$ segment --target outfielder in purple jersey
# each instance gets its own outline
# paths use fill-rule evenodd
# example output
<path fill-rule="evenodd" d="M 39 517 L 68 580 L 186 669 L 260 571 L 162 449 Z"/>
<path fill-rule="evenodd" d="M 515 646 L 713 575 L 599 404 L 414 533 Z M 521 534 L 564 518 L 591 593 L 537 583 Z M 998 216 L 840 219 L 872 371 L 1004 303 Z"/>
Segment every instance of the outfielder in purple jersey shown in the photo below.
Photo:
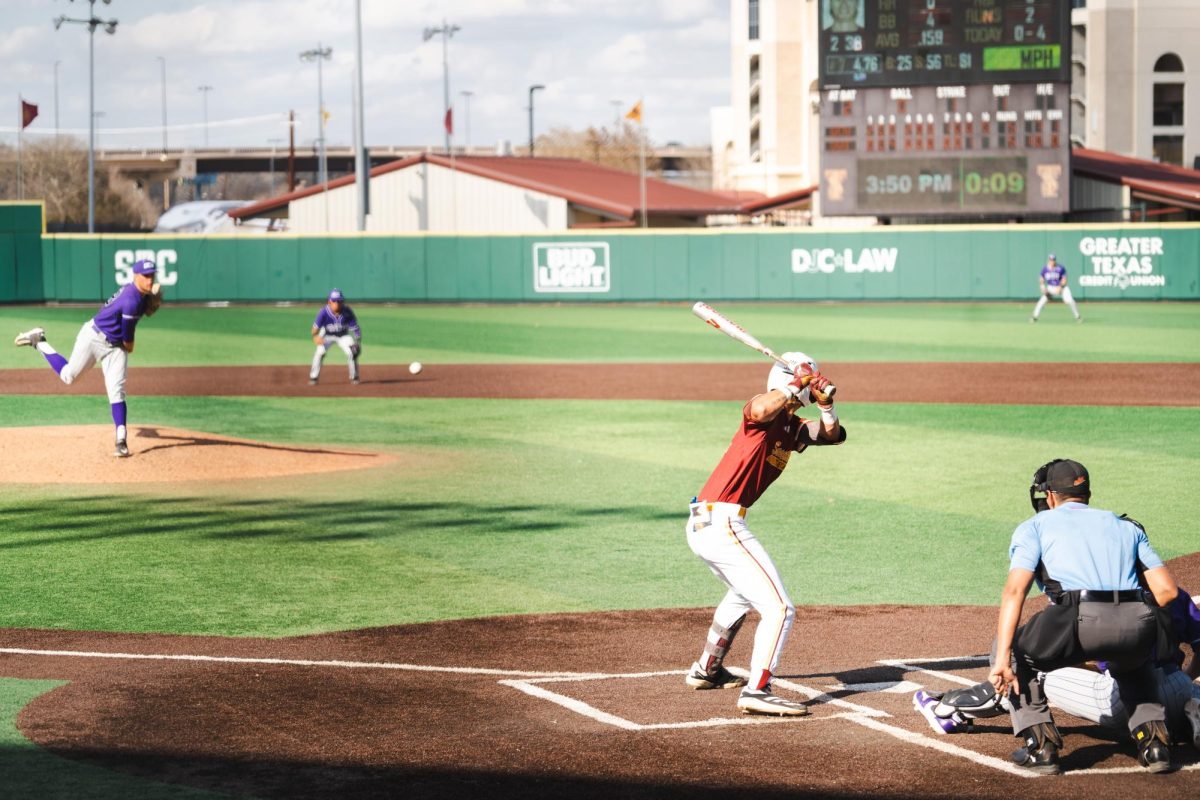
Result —
<path fill-rule="evenodd" d="M 1058 263 L 1054 254 L 1049 254 L 1046 265 L 1042 268 L 1039 274 L 1039 283 L 1040 297 L 1031 316 L 1031 322 L 1037 322 L 1043 309 L 1048 301 L 1052 299 L 1059 299 L 1069 306 L 1077 322 L 1083 321 L 1069 288 L 1066 268 Z"/>
<path fill-rule="evenodd" d="M 156 266 L 152 260 L 139 260 L 133 266 L 133 281 L 119 290 L 104 304 L 96 315 L 81 327 L 69 360 L 65 359 L 46 340 L 44 328 L 37 327 L 19 334 L 14 343 L 19 346 L 32 346 L 39 351 L 65 384 L 71 384 L 86 369 L 97 362 L 101 366 L 110 403 L 116 438 L 115 457 L 126 457 L 130 455 L 127 445 L 127 407 L 125 391 L 128 356 L 134 349 L 136 328 L 151 302 Z"/>
<path fill-rule="evenodd" d="M 343 294 L 336 288 L 330 292 L 326 304 L 319 310 L 312 327 L 312 336 L 316 349 L 311 366 L 309 380 L 310 385 L 314 385 L 318 382 L 324 357 L 331 346 L 336 345 L 344 351 L 348 360 L 350 381 L 354 384 L 359 384 L 359 373 L 358 360 L 361 350 L 362 333 L 353 310 L 347 305 Z"/>

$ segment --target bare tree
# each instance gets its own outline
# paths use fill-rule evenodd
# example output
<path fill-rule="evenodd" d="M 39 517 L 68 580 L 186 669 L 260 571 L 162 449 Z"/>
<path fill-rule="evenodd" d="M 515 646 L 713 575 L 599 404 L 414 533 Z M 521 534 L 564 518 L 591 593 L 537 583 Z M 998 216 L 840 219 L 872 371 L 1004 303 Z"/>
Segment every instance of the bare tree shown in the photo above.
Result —
<path fill-rule="evenodd" d="M 85 224 L 87 219 L 87 152 L 80 141 L 67 137 L 49 139 L 24 146 L 21 157 L 24 199 L 44 201 L 48 224 Z M 96 220 L 98 225 L 137 229 L 150 229 L 157 219 L 158 213 L 146 195 L 135 182 L 108 169 L 98 169 L 96 176 Z M 9 145 L 0 145 L 0 197 L 11 200 L 17 199 L 17 150 Z"/>
<path fill-rule="evenodd" d="M 570 158 L 583 160 L 629 172 L 637 172 L 639 168 L 640 128 L 626 123 L 618 127 L 590 127 L 581 131 L 561 127 L 552 129 L 537 138 L 536 151 L 539 156 Z M 660 164 L 651 149 L 651 143 L 647 142 L 647 172 L 659 172 Z"/>

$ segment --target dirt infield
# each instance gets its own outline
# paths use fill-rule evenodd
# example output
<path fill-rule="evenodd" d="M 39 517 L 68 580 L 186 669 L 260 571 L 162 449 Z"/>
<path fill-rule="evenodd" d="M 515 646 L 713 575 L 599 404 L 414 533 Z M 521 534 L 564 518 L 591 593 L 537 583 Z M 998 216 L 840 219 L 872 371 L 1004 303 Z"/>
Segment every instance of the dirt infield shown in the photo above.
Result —
<path fill-rule="evenodd" d="M 918 685 L 944 689 L 980 679 L 995 611 L 989 607 L 801 607 L 777 690 L 814 699 L 810 718 L 769 721 L 736 714 L 734 692 L 695 692 L 684 686 L 681 670 L 697 656 L 710 618 L 704 609 L 529 616 L 445 622 L 277 640 L 13 630 L 0 632 L 0 675 L 71 681 L 33 701 L 18 718 L 24 735 L 55 753 L 154 780 L 265 797 L 545 798 L 758 797 L 1097 798 L 1195 798 L 1200 791 L 1200 755 L 1186 745 L 1173 748 L 1179 772 L 1153 777 L 1136 768 L 1131 745 L 1113 732 L 1060 714 L 1068 739 L 1061 778 L 1029 778 L 1005 763 L 1014 743 L 1005 717 L 981 722 L 975 732 L 937 737 L 909 704 Z M 1171 564 L 1184 584 L 1200 584 L 1200 553 Z M 730 664 L 745 666 L 750 636 L 736 642 Z"/>
<path fill-rule="evenodd" d="M 78 425 L 4 428 L 5 446 L 22 454 L 22 469 L 0 472 L 0 483 L 29 483 L 33 477 L 40 484 L 140 484 L 147 483 L 255 479 L 369 468 L 395 462 L 395 455 L 335 448 L 291 446 L 234 438 L 161 426 L 135 425 L 129 428 L 128 442 L 134 458 L 113 459 L 113 429 L 111 425 Z"/>
<path fill-rule="evenodd" d="M 765 363 L 576 364 L 512 364 L 432 365 L 415 377 L 402 365 L 363 366 L 363 384 L 351 386 L 342 370 L 329 369 L 318 386 L 309 386 L 304 366 L 131 368 L 127 387 L 131 396 L 242 396 L 540 398 L 682 400 L 742 400 L 762 390 L 768 370 Z M 1060 405 L 1107 404 L 1116 396 L 1123 405 L 1191 406 L 1200 404 L 1200 363 L 1018 363 L 903 363 L 827 362 L 821 369 L 836 380 L 842 402 L 893 402 Z M 64 386 L 49 369 L 0 371 L 0 394 L 103 394 L 103 380 L 98 370 L 90 370 L 71 386 Z"/>

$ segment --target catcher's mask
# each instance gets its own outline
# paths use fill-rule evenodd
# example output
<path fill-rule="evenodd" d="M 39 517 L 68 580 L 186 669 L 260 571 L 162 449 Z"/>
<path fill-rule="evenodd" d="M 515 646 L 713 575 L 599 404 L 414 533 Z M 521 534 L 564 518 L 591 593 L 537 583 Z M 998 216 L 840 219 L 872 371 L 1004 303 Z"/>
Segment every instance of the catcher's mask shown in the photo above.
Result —
<path fill-rule="evenodd" d="M 1080 497 L 1086 499 L 1090 498 L 1090 486 L 1088 470 L 1078 462 L 1067 459 L 1056 459 L 1042 465 L 1034 474 L 1030 488 L 1030 499 L 1035 512 L 1049 510 L 1046 493 L 1051 492 L 1062 495 Z"/>

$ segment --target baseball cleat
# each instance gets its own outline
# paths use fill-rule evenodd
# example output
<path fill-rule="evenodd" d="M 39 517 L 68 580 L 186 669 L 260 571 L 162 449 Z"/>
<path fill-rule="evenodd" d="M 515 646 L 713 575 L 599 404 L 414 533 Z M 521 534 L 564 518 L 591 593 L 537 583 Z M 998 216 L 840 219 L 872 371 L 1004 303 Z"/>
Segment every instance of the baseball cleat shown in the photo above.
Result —
<path fill-rule="evenodd" d="M 746 714 L 755 714 L 779 716 L 804 716 L 810 713 L 808 708 L 803 703 L 782 698 L 773 694 L 769 688 L 761 691 L 743 689 L 736 704 L 738 709 Z"/>
<path fill-rule="evenodd" d="M 1138 747 L 1138 760 L 1140 765 L 1146 768 L 1149 772 L 1158 773 L 1169 771 L 1172 767 L 1168 742 L 1169 738 L 1164 722 L 1158 721 L 1153 721 L 1139 726 L 1132 733 L 1134 740 Z"/>
<path fill-rule="evenodd" d="M 913 708 L 924 717 L 932 729 L 937 733 L 943 735 L 953 733 L 961 729 L 964 725 L 956 719 L 959 715 L 955 714 L 950 717 L 940 717 L 933 712 L 938 703 L 938 698 L 922 690 L 918 690 L 913 697 Z"/>
<path fill-rule="evenodd" d="M 24 332 L 18 334 L 14 341 L 15 346 L 30 346 L 34 347 L 45 340 L 45 330 L 40 327 L 36 327 L 28 331 Z"/>
<path fill-rule="evenodd" d="M 122 440 L 117 440 L 113 456 L 119 458 L 130 457 L 130 451 L 127 446 L 126 441 Z"/>
<path fill-rule="evenodd" d="M 310 378 L 308 382 L 310 386 L 314 386 L 318 384 L 318 379 L 316 378 Z"/>
<path fill-rule="evenodd" d="M 722 666 L 718 666 L 715 672 L 711 673 L 705 672 L 698 662 L 694 662 L 685 679 L 686 684 L 698 690 L 739 688 L 746 685 L 746 679 L 735 675 Z"/>
<path fill-rule="evenodd" d="M 1059 774 L 1061 770 L 1059 762 L 1059 748 L 1062 744 L 1062 738 L 1056 727 L 1052 723 L 1040 723 L 1024 730 L 1019 734 L 1024 740 L 1024 745 L 1012 753 L 1011 760 L 1019 767 L 1033 773 L 1047 775 Z"/>

